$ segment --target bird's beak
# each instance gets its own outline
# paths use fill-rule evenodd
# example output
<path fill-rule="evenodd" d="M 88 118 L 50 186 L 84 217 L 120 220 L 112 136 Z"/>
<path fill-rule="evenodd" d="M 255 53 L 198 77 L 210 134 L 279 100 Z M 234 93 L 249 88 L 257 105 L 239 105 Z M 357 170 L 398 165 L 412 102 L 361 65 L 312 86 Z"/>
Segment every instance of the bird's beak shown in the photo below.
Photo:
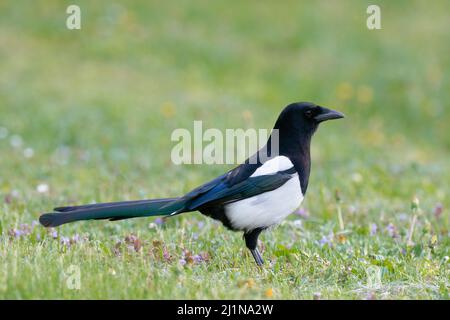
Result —
<path fill-rule="evenodd" d="M 321 108 L 321 113 L 314 117 L 315 120 L 320 123 L 321 122 L 329 120 L 336 119 L 344 118 L 344 114 L 343 114 L 340 112 L 322 107 Z"/>

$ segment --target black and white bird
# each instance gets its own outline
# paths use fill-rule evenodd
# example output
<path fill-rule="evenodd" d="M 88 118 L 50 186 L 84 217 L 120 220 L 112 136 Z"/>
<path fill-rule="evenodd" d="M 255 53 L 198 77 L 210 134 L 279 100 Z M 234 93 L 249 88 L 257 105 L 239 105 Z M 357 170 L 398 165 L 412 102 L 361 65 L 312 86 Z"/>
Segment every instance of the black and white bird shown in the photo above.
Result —
<path fill-rule="evenodd" d="M 202 185 L 181 197 L 173 198 L 117 202 L 55 208 L 53 213 L 40 215 L 40 223 L 48 228 L 75 221 L 97 219 L 121 220 L 131 218 L 161 215 L 171 216 L 187 212 L 198 211 L 205 215 L 220 221 L 229 229 L 243 232 L 246 245 L 259 267 L 264 263 L 257 246 L 258 237 L 263 230 L 278 224 L 301 205 L 307 190 L 311 167 L 310 145 L 312 136 L 321 122 L 344 117 L 342 113 L 307 102 L 289 104 L 280 114 L 266 145 L 240 165 L 213 180 Z M 272 151 L 274 132 L 278 133 L 278 152 Z"/>

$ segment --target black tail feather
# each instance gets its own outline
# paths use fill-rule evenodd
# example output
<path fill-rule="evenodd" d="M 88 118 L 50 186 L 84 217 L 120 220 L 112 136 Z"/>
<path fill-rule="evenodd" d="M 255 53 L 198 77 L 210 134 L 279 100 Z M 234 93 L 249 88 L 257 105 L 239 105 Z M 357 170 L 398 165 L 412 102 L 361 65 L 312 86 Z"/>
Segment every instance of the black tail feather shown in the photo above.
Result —
<path fill-rule="evenodd" d="M 160 198 L 162 199 L 144 200 L 137 200 L 127 201 L 115 202 L 97 203 L 84 205 L 70 206 L 58 207 L 53 209 L 54 211 L 61 212 L 68 212 L 78 210 L 90 209 L 107 207 L 116 206 L 127 205 L 131 205 L 143 203 L 166 201 L 169 203 L 172 201 L 178 200 L 180 198 Z"/>
<path fill-rule="evenodd" d="M 67 223 L 82 220 L 91 220 L 108 219 L 112 221 L 139 217 L 165 215 L 169 215 L 176 211 L 182 210 L 183 204 L 179 203 L 178 198 L 170 198 L 168 199 L 158 199 L 120 202 L 95 204 L 81 206 L 61 207 L 54 210 L 58 212 L 44 214 L 40 216 L 39 220 L 42 225 L 46 227 L 55 227 Z M 172 201 L 175 204 L 171 205 Z"/>

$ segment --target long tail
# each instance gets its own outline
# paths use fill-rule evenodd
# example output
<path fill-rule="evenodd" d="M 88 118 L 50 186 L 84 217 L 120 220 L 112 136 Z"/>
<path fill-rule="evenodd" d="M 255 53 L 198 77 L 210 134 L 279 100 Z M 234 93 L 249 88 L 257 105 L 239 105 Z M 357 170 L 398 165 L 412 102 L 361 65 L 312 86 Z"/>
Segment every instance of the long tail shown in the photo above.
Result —
<path fill-rule="evenodd" d="M 42 225 L 46 227 L 55 227 L 67 223 L 81 220 L 104 219 L 108 219 L 111 221 L 140 217 L 163 215 L 169 215 L 174 212 L 181 210 L 184 204 L 179 202 L 179 198 L 169 198 L 163 199 L 144 200 L 106 203 L 77 206 L 72 206 L 55 208 L 53 213 L 47 213 L 40 216 L 39 220 Z"/>

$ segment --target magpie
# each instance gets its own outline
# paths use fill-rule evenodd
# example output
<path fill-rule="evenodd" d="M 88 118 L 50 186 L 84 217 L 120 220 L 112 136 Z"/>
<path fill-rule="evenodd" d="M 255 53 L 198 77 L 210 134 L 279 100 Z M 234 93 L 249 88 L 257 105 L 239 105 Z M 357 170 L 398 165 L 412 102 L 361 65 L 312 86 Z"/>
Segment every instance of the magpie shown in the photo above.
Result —
<path fill-rule="evenodd" d="M 106 219 L 113 221 L 138 217 L 157 216 L 172 216 L 187 212 L 198 211 L 204 215 L 220 221 L 227 228 L 234 231 L 242 231 L 246 246 L 250 251 L 257 265 L 261 266 L 264 262 L 257 246 L 258 237 L 262 231 L 278 224 L 301 205 L 307 190 L 311 167 L 310 145 L 312 136 L 321 122 L 345 117 L 342 113 L 308 102 L 297 102 L 286 106 L 278 117 L 266 144 L 243 163 L 222 175 L 194 189 L 181 197 L 132 201 L 115 202 L 54 208 L 54 212 L 41 215 L 39 221 L 44 227 L 54 227 L 67 223 L 81 220 Z M 278 150 L 272 150 L 273 142 L 278 142 Z M 277 139 L 273 132 L 277 132 L 278 141 L 271 141 Z"/>

